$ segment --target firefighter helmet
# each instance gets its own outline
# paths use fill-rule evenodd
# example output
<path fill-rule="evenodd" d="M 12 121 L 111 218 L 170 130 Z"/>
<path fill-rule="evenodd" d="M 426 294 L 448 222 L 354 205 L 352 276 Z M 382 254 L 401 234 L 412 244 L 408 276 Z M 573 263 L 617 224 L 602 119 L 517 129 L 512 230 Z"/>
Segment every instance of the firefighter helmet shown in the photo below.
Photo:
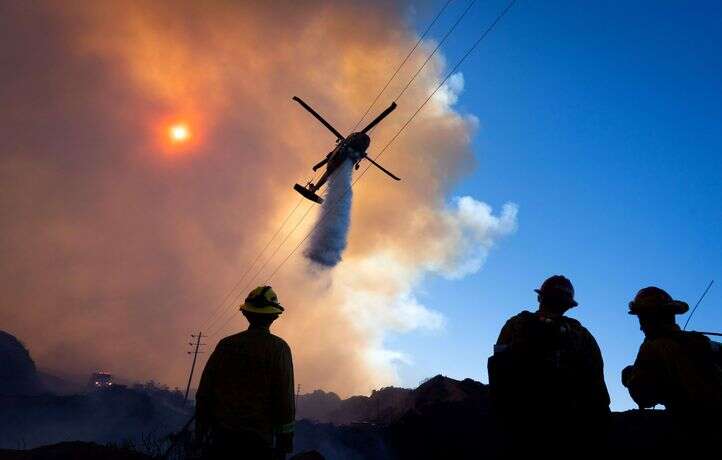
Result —
<path fill-rule="evenodd" d="M 276 294 L 270 286 L 259 286 L 250 292 L 242 305 L 241 304 L 240 310 L 248 312 L 263 314 L 281 314 L 285 309 L 278 303 L 278 299 Z"/>
<path fill-rule="evenodd" d="M 690 309 L 686 302 L 675 300 L 665 291 L 657 287 L 651 286 L 639 290 L 634 299 L 629 304 L 629 315 L 636 315 L 650 313 L 668 313 L 681 314 L 685 313 Z"/>
<path fill-rule="evenodd" d="M 539 289 L 534 290 L 541 296 L 546 296 L 552 298 L 560 298 L 570 303 L 572 307 L 579 305 L 574 299 L 575 292 L 571 281 L 567 278 L 561 275 L 554 275 L 545 280 Z"/>

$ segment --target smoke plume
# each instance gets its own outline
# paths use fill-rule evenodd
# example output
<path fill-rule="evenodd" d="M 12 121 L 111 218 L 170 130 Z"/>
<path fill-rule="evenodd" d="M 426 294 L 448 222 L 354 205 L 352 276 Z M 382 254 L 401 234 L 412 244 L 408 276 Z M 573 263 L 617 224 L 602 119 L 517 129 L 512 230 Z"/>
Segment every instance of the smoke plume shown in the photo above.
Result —
<path fill-rule="evenodd" d="M 346 133 L 418 38 L 404 18 L 408 7 L 401 2 L 244 2 L 240 1 L 2 2 L 0 9 L 0 135 L 4 146 L 0 161 L 0 252 L 0 288 L 3 300 L 0 325 L 26 342 L 39 366 L 83 375 L 99 368 L 129 378 L 183 386 L 190 364 L 187 352 L 188 334 L 202 330 L 211 349 L 220 338 L 246 327 L 237 307 L 251 288 L 270 279 L 286 310 L 273 329 L 293 348 L 297 380 L 305 389 L 322 388 L 348 395 L 396 381 L 395 363 L 414 359 L 386 346 L 388 335 L 444 328 L 445 315 L 417 299 L 418 288 L 428 276 L 462 277 L 478 271 L 491 248 L 516 227 L 516 207 L 510 203 L 498 214 L 474 197 L 448 198 L 453 185 L 475 166 L 469 143 L 478 123 L 473 115 L 459 113 L 453 105 L 464 88 L 463 74 L 454 75 L 383 156 L 384 164 L 405 178 L 398 184 L 371 169 L 355 187 L 350 229 L 342 261 L 330 270 L 309 270 L 307 258 L 289 255 L 314 222 L 316 208 L 302 221 L 304 204 L 251 271 L 249 266 L 299 199 L 292 188 L 333 144 L 333 136 L 290 101 L 298 94 Z M 371 156 L 393 136 L 448 71 L 443 56 L 437 53 L 398 102 L 399 108 L 374 131 Z M 422 43 L 386 93 L 396 95 L 435 46 L 429 41 Z M 182 146 L 168 141 L 168 127 L 179 120 L 189 125 L 191 139 Z M 319 253 L 318 260 L 334 261 L 343 249 L 344 239 L 332 237 L 334 248 Z M 325 230 L 339 237 L 350 216 Z M 385 94 L 371 113 L 390 103 Z"/>
<path fill-rule="evenodd" d="M 328 179 L 328 187 L 324 202 L 314 231 L 311 236 L 309 244 L 304 254 L 309 260 L 327 268 L 336 266 L 341 260 L 343 252 L 347 245 L 347 239 L 350 222 L 352 195 L 351 180 L 354 162 L 350 160 L 345 160 Z"/>

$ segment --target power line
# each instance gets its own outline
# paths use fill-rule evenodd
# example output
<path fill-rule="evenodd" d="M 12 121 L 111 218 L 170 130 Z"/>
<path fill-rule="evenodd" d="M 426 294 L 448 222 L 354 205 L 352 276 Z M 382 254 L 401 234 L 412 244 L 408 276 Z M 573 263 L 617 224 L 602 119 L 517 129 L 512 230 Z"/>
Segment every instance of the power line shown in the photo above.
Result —
<path fill-rule="evenodd" d="M 394 72 L 358 121 L 350 131 L 355 131 L 360 124 L 365 118 L 381 96 L 416 49 L 419 46 L 430 30 L 440 17 L 451 2 L 453 0 L 448 0 L 438 12 L 416 43 L 397 67 Z"/>
<path fill-rule="evenodd" d="M 467 52 L 456 65 L 418 109 L 374 159 L 377 159 L 388 148 L 431 98 L 443 85 L 453 73 L 483 39 L 496 25 L 517 0 L 513 0 L 502 12 L 471 48 Z M 398 100 L 410 86 L 432 57 L 466 15 L 477 0 L 472 0 L 467 7 L 452 26 L 447 32 L 439 43 L 412 77 L 399 94 L 394 101 Z M 318 221 L 293 250 L 271 274 L 268 278 L 269 282 L 275 274 L 280 268 L 296 251 L 317 227 L 321 223 Z M 366 172 L 371 166 L 367 166 L 339 199 L 344 198 L 353 186 Z M 436 21 L 448 4 L 448 1 L 434 19 L 431 25 Z M 357 127 L 366 115 L 366 113 L 356 125 Z M 418 46 L 418 42 L 409 54 Z M 374 101 L 374 104 L 380 95 L 380 93 Z M 430 29 L 430 25 L 425 33 Z M 386 89 L 387 84 L 382 91 Z M 394 75 L 399 71 L 397 70 Z"/>
<path fill-rule="evenodd" d="M 296 224 L 271 254 L 268 258 L 259 268 L 246 284 L 245 289 L 241 290 L 235 300 L 239 300 L 242 295 L 268 264 L 275 256 L 280 249 L 306 218 L 313 206 L 311 203 Z M 214 337 L 227 326 L 227 325 L 235 316 L 235 310 L 232 315 L 227 318 L 221 325 L 221 326 L 210 333 L 209 337 Z"/>
<path fill-rule="evenodd" d="M 709 283 L 701 296 L 690 313 L 684 325 L 683 330 L 687 330 L 686 329 L 690 321 L 696 310 L 712 286 L 715 280 L 711 280 Z"/>
<path fill-rule="evenodd" d="M 267 265 L 284 245 L 291 235 L 293 235 L 298 228 L 303 222 L 311 210 L 315 206 L 311 203 L 309 206 L 296 224 L 271 254 L 268 258 L 249 280 L 243 290 L 239 292 L 238 296 L 241 296 L 243 292 L 249 288 L 262 272 Z M 236 316 L 232 313 L 223 323 L 220 327 L 215 329 L 210 336 L 213 337 L 219 332 L 223 330 L 227 325 Z M 331 175 L 332 178 L 338 171 L 334 171 Z M 240 297 L 236 297 L 236 301 L 240 300 Z M 268 278 L 264 284 L 268 284 Z"/>
<path fill-rule="evenodd" d="M 517 0 L 511 0 L 507 5 L 467 51 L 440 83 L 437 86 L 434 90 L 419 107 L 392 138 L 374 158 L 376 160 L 391 146 L 396 139 L 437 92 L 456 71 L 474 50 L 495 27 L 514 5 Z M 268 279 L 270 281 L 275 274 L 279 271 L 286 262 L 308 238 L 313 231 L 317 228 L 321 221 L 318 221 L 297 245 L 292 251 L 271 274 Z M 371 166 L 369 164 L 352 183 L 339 200 L 345 196 L 352 188 L 365 174 Z"/>
<path fill-rule="evenodd" d="M 375 161 L 389 148 L 423 108 L 446 82 L 458 69 L 468 57 L 505 16 L 508 12 L 515 4 L 517 0 L 511 0 L 503 10 L 499 13 L 495 19 L 484 31 L 474 43 L 457 62 L 444 78 L 390 140 L 374 158 Z M 318 227 L 321 223 L 323 219 L 319 219 L 304 236 L 304 237 L 270 274 L 265 282 L 269 283 L 273 277 L 297 251 L 300 247 Z M 326 216 L 336 209 L 338 202 L 348 194 L 356 183 L 361 179 L 370 168 L 369 164 L 354 180 L 339 199 L 332 203 L 331 208 Z M 471 3 L 453 26 L 453 30 L 476 0 L 472 0 Z M 214 334 L 221 332 L 234 316 L 231 316 L 220 329 L 216 330 Z M 292 232 L 298 227 L 305 217 L 304 215 Z M 427 60 L 421 68 L 429 61 Z M 404 93 L 402 92 L 399 97 Z"/>
<path fill-rule="evenodd" d="M 419 39 L 396 69 L 384 86 L 377 94 L 373 101 L 362 116 L 352 128 L 352 132 L 360 124 L 407 61 L 451 2 L 451 0 L 447 0 Z M 257 255 L 252 263 L 241 278 L 233 287 L 215 310 L 211 317 L 215 317 L 218 312 L 227 311 L 227 309 L 223 308 L 227 301 L 249 272 L 281 230 L 287 221 L 299 206 L 303 198 L 301 198 L 298 203 L 264 247 Z M 288 238 L 303 221 L 310 210 L 309 208 L 294 228 L 269 258 L 250 280 L 255 279 L 265 266 L 275 255 Z M 429 61 L 431 56 L 429 56 L 415 74 L 411 81 L 406 84 L 404 91 L 408 88 L 413 80 L 426 65 Z M 222 318 L 223 312 L 221 315 L 211 320 L 205 329 L 209 329 Z M 475 0 L 473 0 L 452 28 L 453 30 L 466 13 Z M 448 30 L 441 43 L 449 36 L 450 32 Z M 242 294 L 245 288 L 235 295 L 237 297 Z M 230 318 L 222 324 L 227 324 L 230 320 Z M 315 174 L 309 181 L 310 182 L 315 178 Z M 439 44 L 432 54 L 439 48 Z"/>
<path fill-rule="evenodd" d="M 264 247 L 256 256 L 242 276 L 226 295 L 210 316 L 206 321 L 211 323 L 200 329 L 209 329 L 217 322 L 219 318 L 214 318 L 218 312 L 225 310 L 223 307 L 236 289 L 240 286 L 243 280 L 271 243 L 280 232 L 282 228 L 304 199 L 302 197 L 295 207 L 286 217 L 281 225 Z M 355 124 L 351 131 L 354 131 L 367 115 L 407 61 L 426 36 L 430 30 L 451 2 L 453 0 L 448 0 L 439 11 L 418 40 L 395 70 L 384 86 L 378 93 L 359 120 Z M 308 209 L 303 217 L 296 227 L 298 227 L 308 213 Z M 308 182 L 313 181 L 314 175 Z"/>
<path fill-rule="evenodd" d="M 294 208 L 289 213 L 275 232 L 262 249 L 257 254 L 244 273 L 228 292 L 214 310 L 212 314 L 206 319 L 201 328 L 201 330 L 206 329 L 210 329 L 213 324 L 219 319 L 214 317 L 220 312 L 224 310 L 223 308 L 236 290 L 241 284 L 245 278 L 273 241 L 278 235 L 291 217 L 302 203 L 304 197 L 301 197 Z"/>
<path fill-rule="evenodd" d="M 292 216 L 303 201 L 303 197 L 301 197 L 295 206 L 286 216 L 280 225 L 261 250 L 257 253 L 252 262 L 238 281 L 233 286 L 223 298 L 223 299 L 206 319 L 204 323 L 203 323 L 205 327 L 201 327 L 201 329 L 208 329 L 222 317 L 223 308 L 227 302 L 233 295 L 234 291 L 240 286 L 243 280 L 251 270 L 255 264 L 282 230 L 285 225 Z M 309 177 L 308 182 L 312 182 L 318 173 L 314 171 Z M 220 317 L 214 318 L 218 313 L 221 313 Z M 240 291 L 242 294 L 243 290 Z"/>
<path fill-rule="evenodd" d="M 697 331 L 698 333 L 706 335 L 714 336 L 718 337 L 722 337 L 722 333 L 714 332 L 705 332 Z"/>
<path fill-rule="evenodd" d="M 473 6 L 477 0 L 472 0 L 467 7 L 452 26 L 443 37 L 441 41 L 437 45 L 434 49 L 429 55 L 422 65 L 416 72 L 394 100 L 394 102 L 398 101 L 414 81 L 419 74 L 426 65 L 451 34 Z"/>

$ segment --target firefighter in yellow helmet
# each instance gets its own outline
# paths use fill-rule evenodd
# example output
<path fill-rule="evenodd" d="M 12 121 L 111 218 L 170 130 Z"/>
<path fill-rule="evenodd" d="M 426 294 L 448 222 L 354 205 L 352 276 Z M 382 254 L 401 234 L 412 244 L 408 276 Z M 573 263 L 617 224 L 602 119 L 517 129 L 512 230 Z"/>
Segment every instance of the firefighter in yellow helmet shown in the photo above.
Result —
<path fill-rule="evenodd" d="M 677 416 L 698 418 L 698 414 L 722 414 L 722 371 L 719 360 L 719 345 L 700 333 L 681 330 L 675 320 L 675 315 L 686 313 L 689 308 L 687 303 L 674 299 L 665 291 L 657 287 L 647 287 L 640 290 L 629 304 L 629 314 L 638 316 L 640 327 L 645 336 L 634 364 L 625 368 L 622 373 L 622 382 L 640 408 L 648 408 L 660 404 Z"/>
<path fill-rule="evenodd" d="M 270 326 L 284 310 L 271 286 L 262 286 L 251 291 L 240 309 L 250 324 L 247 330 L 221 340 L 210 357 L 203 372 L 196 397 L 196 434 L 203 447 L 204 458 L 282 459 L 292 451 L 295 413 L 294 394 L 294 377 L 291 350 L 284 340 L 270 333 Z"/>

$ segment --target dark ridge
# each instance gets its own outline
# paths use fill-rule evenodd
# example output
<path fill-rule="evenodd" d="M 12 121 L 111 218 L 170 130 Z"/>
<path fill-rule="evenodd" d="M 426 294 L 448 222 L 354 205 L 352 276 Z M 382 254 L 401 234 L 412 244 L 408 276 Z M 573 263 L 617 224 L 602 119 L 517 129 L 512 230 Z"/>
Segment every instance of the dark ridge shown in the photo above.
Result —
<path fill-rule="evenodd" d="M 14 336 L 4 331 L 0 331 L 0 355 L 2 358 L 2 364 L 0 367 L 0 395 L 32 395 L 41 392 L 41 386 L 36 367 L 34 362 L 31 357 L 29 352 L 21 342 Z"/>
<path fill-rule="evenodd" d="M 0 458 L 8 460 L 57 460 L 62 459 L 85 460 L 95 460 L 99 459 L 110 460 L 144 460 L 153 458 L 127 448 L 108 446 L 103 446 L 93 443 L 74 441 L 72 442 L 64 442 L 28 450 L 6 450 L 0 449 Z"/>

